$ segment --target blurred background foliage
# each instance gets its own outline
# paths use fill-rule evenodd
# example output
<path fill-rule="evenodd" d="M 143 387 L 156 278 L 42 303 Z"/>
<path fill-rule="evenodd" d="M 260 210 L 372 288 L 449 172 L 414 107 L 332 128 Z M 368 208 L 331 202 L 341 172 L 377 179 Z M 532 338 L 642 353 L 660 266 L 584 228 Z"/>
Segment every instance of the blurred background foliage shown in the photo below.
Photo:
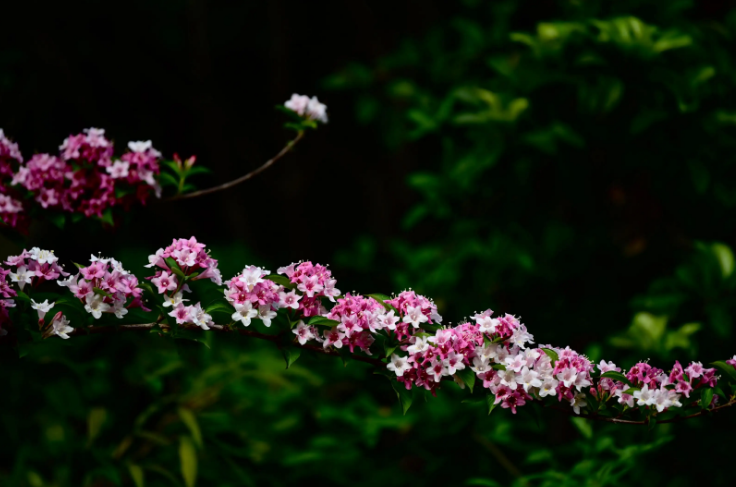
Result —
<path fill-rule="evenodd" d="M 673 360 L 721 360 L 734 354 L 734 232 L 736 119 L 736 11 L 732 2 L 559 0 L 555 1 L 467 0 L 460 2 L 328 2 L 312 9 L 295 1 L 241 4 L 153 2 L 127 2 L 125 8 L 80 9 L 69 32 L 54 23 L 54 10 L 32 15 L 30 6 L 11 6 L 20 20 L 4 36 L 30 29 L 26 45 L 6 36 L 0 49 L 2 125 L 25 150 L 51 150 L 68 133 L 89 125 L 104 125 L 114 137 L 151 138 L 164 153 L 195 151 L 221 181 L 258 165 L 286 139 L 269 107 L 295 91 L 318 94 L 329 106 L 332 122 L 254 184 L 201 201 L 153 205 L 120 232 L 80 233 L 36 225 L 28 240 L 81 262 L 91 250 L 118 256 L 133 270 L 142 272 L 146 255 L 175 237 L 193 234 L 211 245 L 228 278 L 247 262 L 277 266 L 302 258 L 331 262 L 341 290 L 393 292 L 409 286 L 434 298 L 446 320 L 454 323 L 482 307 L 521 315 L 538 342 L 565 345 L 628 367 L 641 358 L 668 368 Z M 49 340 L 21 361 L 4 363 L 0 484 L 29 486 L 287 485 L 311 481 L 324 484 L 579 485 L 692 485 L 707 475 L 711 485 L 731 485 L 729 434 L 736 422 L 733 414 L 647 429 L 586 422 L 526 407 L 515 417 L 502 410 L 487 416 L 479 405 L 461 403 L 462 393 L 453 383 L 402 415 L 390 385 L 364 365 L 304 354 L 289 370 L 272 344 L 207 335 L 207 344 L 171 343 L 158 337 L 132 334 L 118 337 L 77 337 L 67 342 Z M 4 240 L 5 255 L 16 249 Z"/>

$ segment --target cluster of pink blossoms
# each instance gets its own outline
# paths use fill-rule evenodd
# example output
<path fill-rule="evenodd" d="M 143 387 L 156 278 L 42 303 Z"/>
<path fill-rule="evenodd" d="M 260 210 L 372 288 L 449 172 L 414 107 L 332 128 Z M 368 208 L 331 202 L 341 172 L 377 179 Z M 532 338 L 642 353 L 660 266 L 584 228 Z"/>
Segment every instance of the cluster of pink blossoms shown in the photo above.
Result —
<path fill-rule="evenodd" d="M 17 144 L 9 140 L 5 135 L 2 129 L 0 129 L 0 219 L 6 224 L 14 228 L 26 228 L 28 221 L 18 191 L 11 189 L 8 182 L 12 179 L 16 169 L 22 162 L 22 156 Z"/>
<path fill-rule="evenodd" d="M 63 270 L 63 266 L 58 264 L 58 260 L 53 251 L 44 250 L 34 247 L 29 251 L 24 249 L 21 254 L 14 256 L 9 256 L 5 262 L 5 264 L 15 269 L 8 273 L 12 282 L 18 283 L 19 289 L 22 291 L 27 283 L 34 287 L 45 281 L 51 281 L 55 280 L 61 276 L 68 276 L 69 274 Z"/>
<path fill-rule="evenodd" d="M 120 262 L 114 259 L 91 256 L 91 262 L 89 266 L 80 268 L 77 274 L 65 280 L 56 281 L 60 286 L 67 287 L 74 295 L 84 303 L 86 311 L 98 320 L 105 313 L 111 313 L 120 319 L 128 313 L 128 309 L 139 307 L 147 310 L 142 301 L 142 294 L 143 290 L 138 287 L 138 280 L 136 276 L 125 270 Z"/>
<path fill-rule="evenodd" d="M 335 303 L 335 297 L 340 296 L 340 291 L 335 288 L 336 280 L 332 278 L 331 272 L 327 267 L 309 262 L 300 262 L 276 269 L 278 274 L 284 274 L 297 289 L 303 293 L 301 300 L 298 300 L 298 306 L 294 307 L 292 298 L 289 305 L 295 309 L 304 317 L 319 316 L 326 314 L 326 310 L 320 298 L 325 297 Z"/>
<path fill-rule="evenodd" d="M 24 208 L 17 194 L 20 188 L 30 191 L 35 201 L 45 209 L 52 209 L 102 218 L 104 210 L 120 204 L 126 208 L 136 201 L 144 203 L 153 191 L 159 197 L 160 189 L 155 177 L 160 171 L 159 163 L 160 153 L 153 148 L 150 141 L 129 143 L 127 152 L 118 159 L 113 158 L 114 145 L 106 138 L 102 129 L 90 128 L 79 134 L 69 136 L 60 147 L 60 155 L 35 154 L 25 164 L 17 145 L 10 142 L 0 130 L 0 213 L 6 224 L 22 230 Z"/>
<path fill-rule="evenodd" d="M 227 287 L 224 292 L 227 301 L 236 309 L 232 316 L 233 321 L 242 323 L 246 327 L 250 325 L 253 318 L 261 319 L 265 326 L 270 327 L 272 319 L 276 317 L 276 311 L 281 307 L 287 307 L 298 308 L 298 302 L 300 298 L 295 292 L 286 293 L 283 287 L 266 278 L 271 272 L 256 266 L 246 266 L 241 273 L 225 283 Z"/>
<path fill-rule="evenodd" d="M 199 302 L 194 305 L 184 305 L 188 300 L 183 297 L 183 292 L 191 292 L 185 281 L 192 280 L 209 279 L 217 285 L 222 285 L 222 279 L 217 260 L 211 257 L 204 244 L 198 242 L 194 236 L 189 239 L 175 239 L 168 247 L 160 249 L 154 254 L 149 256 L 149 263 L 146 267 L 158 267 L 154 276 L 147 277 L 156 287 L 159 294 L 164 296 L 164 307 L 172 307 L 169 315 L 175 318 L 177 324 L 195 324 L 205 330 L 209 330 L 209 325 L 213 324 L 212 317 L 204 310 Z M 173 258 L 173 264 L 166 261 Z"/>

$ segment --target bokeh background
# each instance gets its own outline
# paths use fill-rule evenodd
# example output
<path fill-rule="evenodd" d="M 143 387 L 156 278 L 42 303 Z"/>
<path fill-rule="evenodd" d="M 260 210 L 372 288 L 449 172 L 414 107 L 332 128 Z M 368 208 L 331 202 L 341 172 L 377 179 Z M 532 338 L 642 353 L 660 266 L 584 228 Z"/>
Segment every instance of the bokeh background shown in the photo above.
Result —
<path fill-rule="evenodd" d="M 597 361 L 604 357 L 626 367 L 643 358 L 667 369 L 673 360 L 722 360 L 734 354 L 736 166 L 736 1 L 468 0 L 454 2 L 401 0 L 220 2 L 15 2 L 3 6 L 4 27 L 0 32 L 0 126 L 19 143 L 25 157 L 55 150 L 65 136 L 87 127 L 104 127 L 120 148 L 129 140 L 150 139 L 166 156 L 195 154 L 213 172 L 196 182 L 202 188 L 232 179 L 262 164 L 289 140 L 282 113 L 273 110 L 294 92 L 315 95 L 328 105 L 331 122 L 308 136 L 294 151 L 258 178 L 229 191 L 181 202 L 156 202 L 134 211 L 116 231 L 85 221 L 62 229 L 39 221 L 25 240 L 4 231 L 0 245 L 3 256 L 18 252 L 22 245 L 53 248 L 65 261 L 84 261 L 91 252 L 114 256 L 142 275 L 147 255 L 176 237 L 196 236 L 211 247 L 227 278 L 249 263 L 274 268 L 303 258 L 330 264 L 341 290 L 390 293 L 411 287 L 434 298 L 448 323 L 485 308 L 520 315 L 540 344 L 569 345 Z M 289 370 L 272 344 L 207 335 L 208 346 L 180 349 L 162 339 L 137 335 L 49 340 L 22 360 L 3 362 L 0 391 L 0 486 L 186 486 L 181 463 L 196 464 L 198 485 L 292 485 L 311 481 L 327 485 L 692 485 L 730 485 L 734 413 L 649 429 L 574 421 L 564 415 L 496 412 L 489 416 L 478 406 L 460 403 L 463 393 L 451 384 L 402 415 L 389 383 L 365 365 L 305 354 Z"/>

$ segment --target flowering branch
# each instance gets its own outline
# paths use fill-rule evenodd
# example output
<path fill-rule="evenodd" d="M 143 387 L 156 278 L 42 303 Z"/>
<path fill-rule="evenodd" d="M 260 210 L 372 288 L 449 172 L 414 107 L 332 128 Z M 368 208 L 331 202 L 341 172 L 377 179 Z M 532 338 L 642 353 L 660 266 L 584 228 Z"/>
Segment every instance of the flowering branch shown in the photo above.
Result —
<path fill-rule="evenodd" d="M 472 402 L 483 402 L 490 412 L 499 405 L 513 412 L 530 402 L 594 420 L 639 425 L 680 421 L 709 414 L 733 405 L 736 400 L 736 357 L 704 367 L 699 361 L 683 367 L 677 360 L 668 372 L 641 361 L 625 371 L 610 362 L 593 363 L 569 347 L 531 346 L 534 338 L 516 316 L 508 315 L 494 317 L 491 309 L 475 315 L 470 320 L 453 327 L 443 327 L 434 302 L 410 290 L 391 297 L 379 294 L 342 296 L 328 267 L 308 262 L 295 263 L 278 269 L 276 275 L 256 266 L 247 266 L 237 275 L 224 283 L 215 258 L 194 238 L 177 240 L 148 257 L 152 274 L 141 282 L 116 260 L 92 256 L 89 266 L 79 265 L 76 275 L 65 272 L 53 253 L 36 248 L 5 260 L 10 269 L 0 268 L 0 336 L 4 334 L 21 348 L 24 337 L 48 338 L 55 335 L 67 339 L 78 334 L 122 331 L 156 331 L 163 337 L 193 340 L 192 329 L 234 333 L 274 342 L 283 353 L 288 367 L 298 359 L 302 349 L 344 358 L 349 357 L 376 366 L 376 372 L 389 377 L 405 412 L 410 407 L 415 389 L 422 388 L 435 395 L 445 381 L 454 381 L 470 392 Z M 91 325 L 104 316 L 123 319 L 132 308 L 139 308 L 149 321 L 139 324 Z M 67 294 L 33 294 L 47 280 L 67 288 Z M 247 328 L 255 321 L 278 332 L 269 334 Z M 186 295 L 209 295 L 207 305 Z"/>
<path fill-rule="evenodd" d="M 290 151 L 304 136 L 306 130 L 317 128 L 318 123 L 327 123 L 326 106 L 314 98 L 295 94 L 280 107 L 293 120 L 285 124 L 287 128 L 296 130 L 297 134 L 278 154 L 255 170 L 233 181 L 205 190 L 190 192 L 195 187 L 187 182 L 188 177 L 209 171 L 205 167 L 195 166 L 196 157 L 192 156 L 183 161 L 175 153 L 172 161 L 161 160 L 162 154 L 153 147 L 151 141 L 128 142 L 128 150 L 118 158 L 114 156 L 114 143 L 106 137 L 104 129 L 90 128 L 77 135 L 71 135 L 63 141 L 58 154 L 36 154 L 26 162 L 17 144 L 8 139 L 0 128 L 0 226 L 4 224 L 23 233 L 27 232 L 31 215 L 40 214 L 63 228 L 68 218 L 75 222 L 87 218 L 96 218 L 109 225 L 115 225 L 113 210 L 121 207 L 126 210 L 135 204 L 145 204 L 153 193 L 158 199 L 167 187 L 174 187 L 175 194 L 170 200 L 193 198 L 229 188 L 248 180 L 261 173 Z"/>
<path fill-rule="evenodd" d="M 256 176 L 268 168 L 285 155 L 292 150 L 295 145 L 304 137 L 304 131 L 300 130 L 295 138 L 290 141 L 272 158 L 256 169 L 236 179 L 220 185 L 206 189 L 188 193 L 177 194 L 168 200 L 179 200 L 193 198 L 228 189 L 244 182 Z"/>

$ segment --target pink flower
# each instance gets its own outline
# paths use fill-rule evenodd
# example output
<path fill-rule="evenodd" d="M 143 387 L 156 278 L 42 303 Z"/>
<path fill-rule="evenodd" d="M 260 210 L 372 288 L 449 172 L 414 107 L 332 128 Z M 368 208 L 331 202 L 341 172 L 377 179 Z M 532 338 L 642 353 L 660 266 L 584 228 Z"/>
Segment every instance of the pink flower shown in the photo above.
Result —
<path fill-rule="evenodd" d="M 172 291 L 177 288 L 178 284 L 176 277 L 166 271 L 162 271 L 160 275 L 151 279 L 151 282 L 156 285 L 158 290 L 159 294 L 163 294 L 168 291 Z"/>

